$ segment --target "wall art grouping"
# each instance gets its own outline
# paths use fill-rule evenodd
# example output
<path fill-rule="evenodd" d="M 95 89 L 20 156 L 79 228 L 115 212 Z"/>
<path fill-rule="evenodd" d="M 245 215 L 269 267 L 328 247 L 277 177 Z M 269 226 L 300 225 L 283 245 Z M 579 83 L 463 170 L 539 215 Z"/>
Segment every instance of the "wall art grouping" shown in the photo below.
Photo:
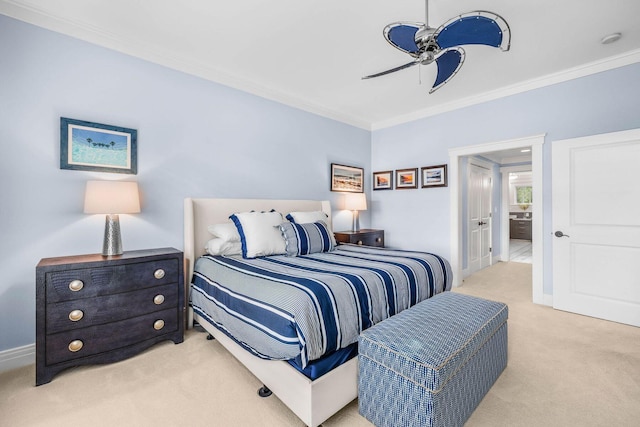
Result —
<path fill-rule="evenodd" d="M 420 168 L 420 177 L 418 174 L 418 168 L 398 169 L 394 171 L 382 171 L 373 173 L 373 190 L 411 189 L 417 189 L 419 180 L 422 188 L 443 187 L 447 187 L 447 164 L 443 165 L 428 166 Z"/>

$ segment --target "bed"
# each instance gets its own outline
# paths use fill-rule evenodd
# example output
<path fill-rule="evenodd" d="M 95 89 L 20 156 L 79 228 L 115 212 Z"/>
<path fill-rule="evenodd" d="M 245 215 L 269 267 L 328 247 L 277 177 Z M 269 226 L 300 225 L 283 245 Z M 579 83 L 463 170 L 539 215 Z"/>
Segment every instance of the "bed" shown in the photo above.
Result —
<path fill-rule="evenodd" d="M 246 259 L 241 256 L 213 256 L 206 254 L 205 248 L 212 236 L 209 232 L 210 224 L 230 223 L 229 214 L 240 212 L 274 210 L 283 214 L 298 211 L 327 213 L 327 228 L 331 228 L 331 209 L 328 201 L 299 200 L 214 199 L 189 199 L 184 204 L 185 269 L 191 300 L 188 319 L 190 326 L 195 321 L 205 329 L 242 363 L 309 427 L 316 427 L 357 397 L 357 358 L 353 357 L 359 331 L 437 293 L 450 289 L 452 279 L 450 266 L 446 260 L 431 254 L 341 245 L 301 256 L 278 255 Z M 328 372 L 313 373 L 316 365 L 324 366 Z"/>

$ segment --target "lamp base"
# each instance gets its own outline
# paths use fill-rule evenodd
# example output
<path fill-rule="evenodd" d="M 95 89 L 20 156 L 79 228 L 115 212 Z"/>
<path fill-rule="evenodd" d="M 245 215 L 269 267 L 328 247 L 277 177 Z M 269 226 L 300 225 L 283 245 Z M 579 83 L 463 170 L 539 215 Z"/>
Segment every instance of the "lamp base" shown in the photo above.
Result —
<path fill-rule="evenodd" d="M 353 217 L 352 232 L 356 232 L 360 231 L 359 220 L 359 211 L 357 210 L 353 210 Z"/>
<path fill-rule="evenodd" d="M 119 221 L 119 216 L 116 214 L 108 214 L 106 216 L 104 237 L 102 255 L 105 256 L 111 256 L 120 255 L 123 253 Z"/>

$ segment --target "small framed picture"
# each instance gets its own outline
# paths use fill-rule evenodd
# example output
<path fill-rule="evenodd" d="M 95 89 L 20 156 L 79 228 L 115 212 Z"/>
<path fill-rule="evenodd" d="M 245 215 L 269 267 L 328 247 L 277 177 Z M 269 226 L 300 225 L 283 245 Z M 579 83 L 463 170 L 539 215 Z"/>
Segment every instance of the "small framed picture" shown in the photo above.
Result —
<path fill-rule="evenodd" d="M 410 169 L 406 169 L 396 170 L 396 189 L 413 189 L 417 188 L 417 184 L 418 176 L 417 177 L 418 169 L 416 168 L 412 168 Z"/>
<path fill-rule="evenodd" d="M 64 169 L 132 174 L 137 174 L 137 130 L 121 127 L 84 121 L 61 117 L 60 122 L 60 168 Z"/>
<path fill-rule="evenodd" d="M 444 165 L 430 166 L 421 168 L 422 176 L 422 188 L 437 187 L 447 187 L 447 166 L 445 163 Z"/>
<path fill-rule="evenodd" d="M 393 171 L 382 171 L 380 172 L 373 172 L 373 190 L 393 190 Z"/>
<path fill-rule="evenodd" d="M 354 167 L 331 163 L 331 191 L 344 192 L 355 192 L 360 193 L 364 192 L 364 168 Z"/>

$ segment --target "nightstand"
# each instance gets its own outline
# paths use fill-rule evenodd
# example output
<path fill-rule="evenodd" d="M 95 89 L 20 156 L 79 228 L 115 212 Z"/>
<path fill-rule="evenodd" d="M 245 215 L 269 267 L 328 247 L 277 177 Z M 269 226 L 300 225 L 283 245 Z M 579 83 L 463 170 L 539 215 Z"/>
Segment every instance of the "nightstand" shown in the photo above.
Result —
<path fill-rule="evenodd" d="M 335 232 L 336 241 L 340 243 L 350 243 L 360 245 L 380 247 L 384 247 L 384 230 L 370 229 L 362 229 L 356 232 L 350 231 Z"/>
<path fill-rule="evenodd" d="M 163 340 L 171 340 L 177 344 L 184 340 L 184 325 L 185 297 L 183 277 L 183 253 L 172 248 L 148 250 L 128 251 L 121 255 L 108 257 L 97 254 L 42 259 L 36 268 L 36 385 L 48 383 L 58 373 L 67 368 L 80 365 L 110 363 L 130 357 Z"/>

